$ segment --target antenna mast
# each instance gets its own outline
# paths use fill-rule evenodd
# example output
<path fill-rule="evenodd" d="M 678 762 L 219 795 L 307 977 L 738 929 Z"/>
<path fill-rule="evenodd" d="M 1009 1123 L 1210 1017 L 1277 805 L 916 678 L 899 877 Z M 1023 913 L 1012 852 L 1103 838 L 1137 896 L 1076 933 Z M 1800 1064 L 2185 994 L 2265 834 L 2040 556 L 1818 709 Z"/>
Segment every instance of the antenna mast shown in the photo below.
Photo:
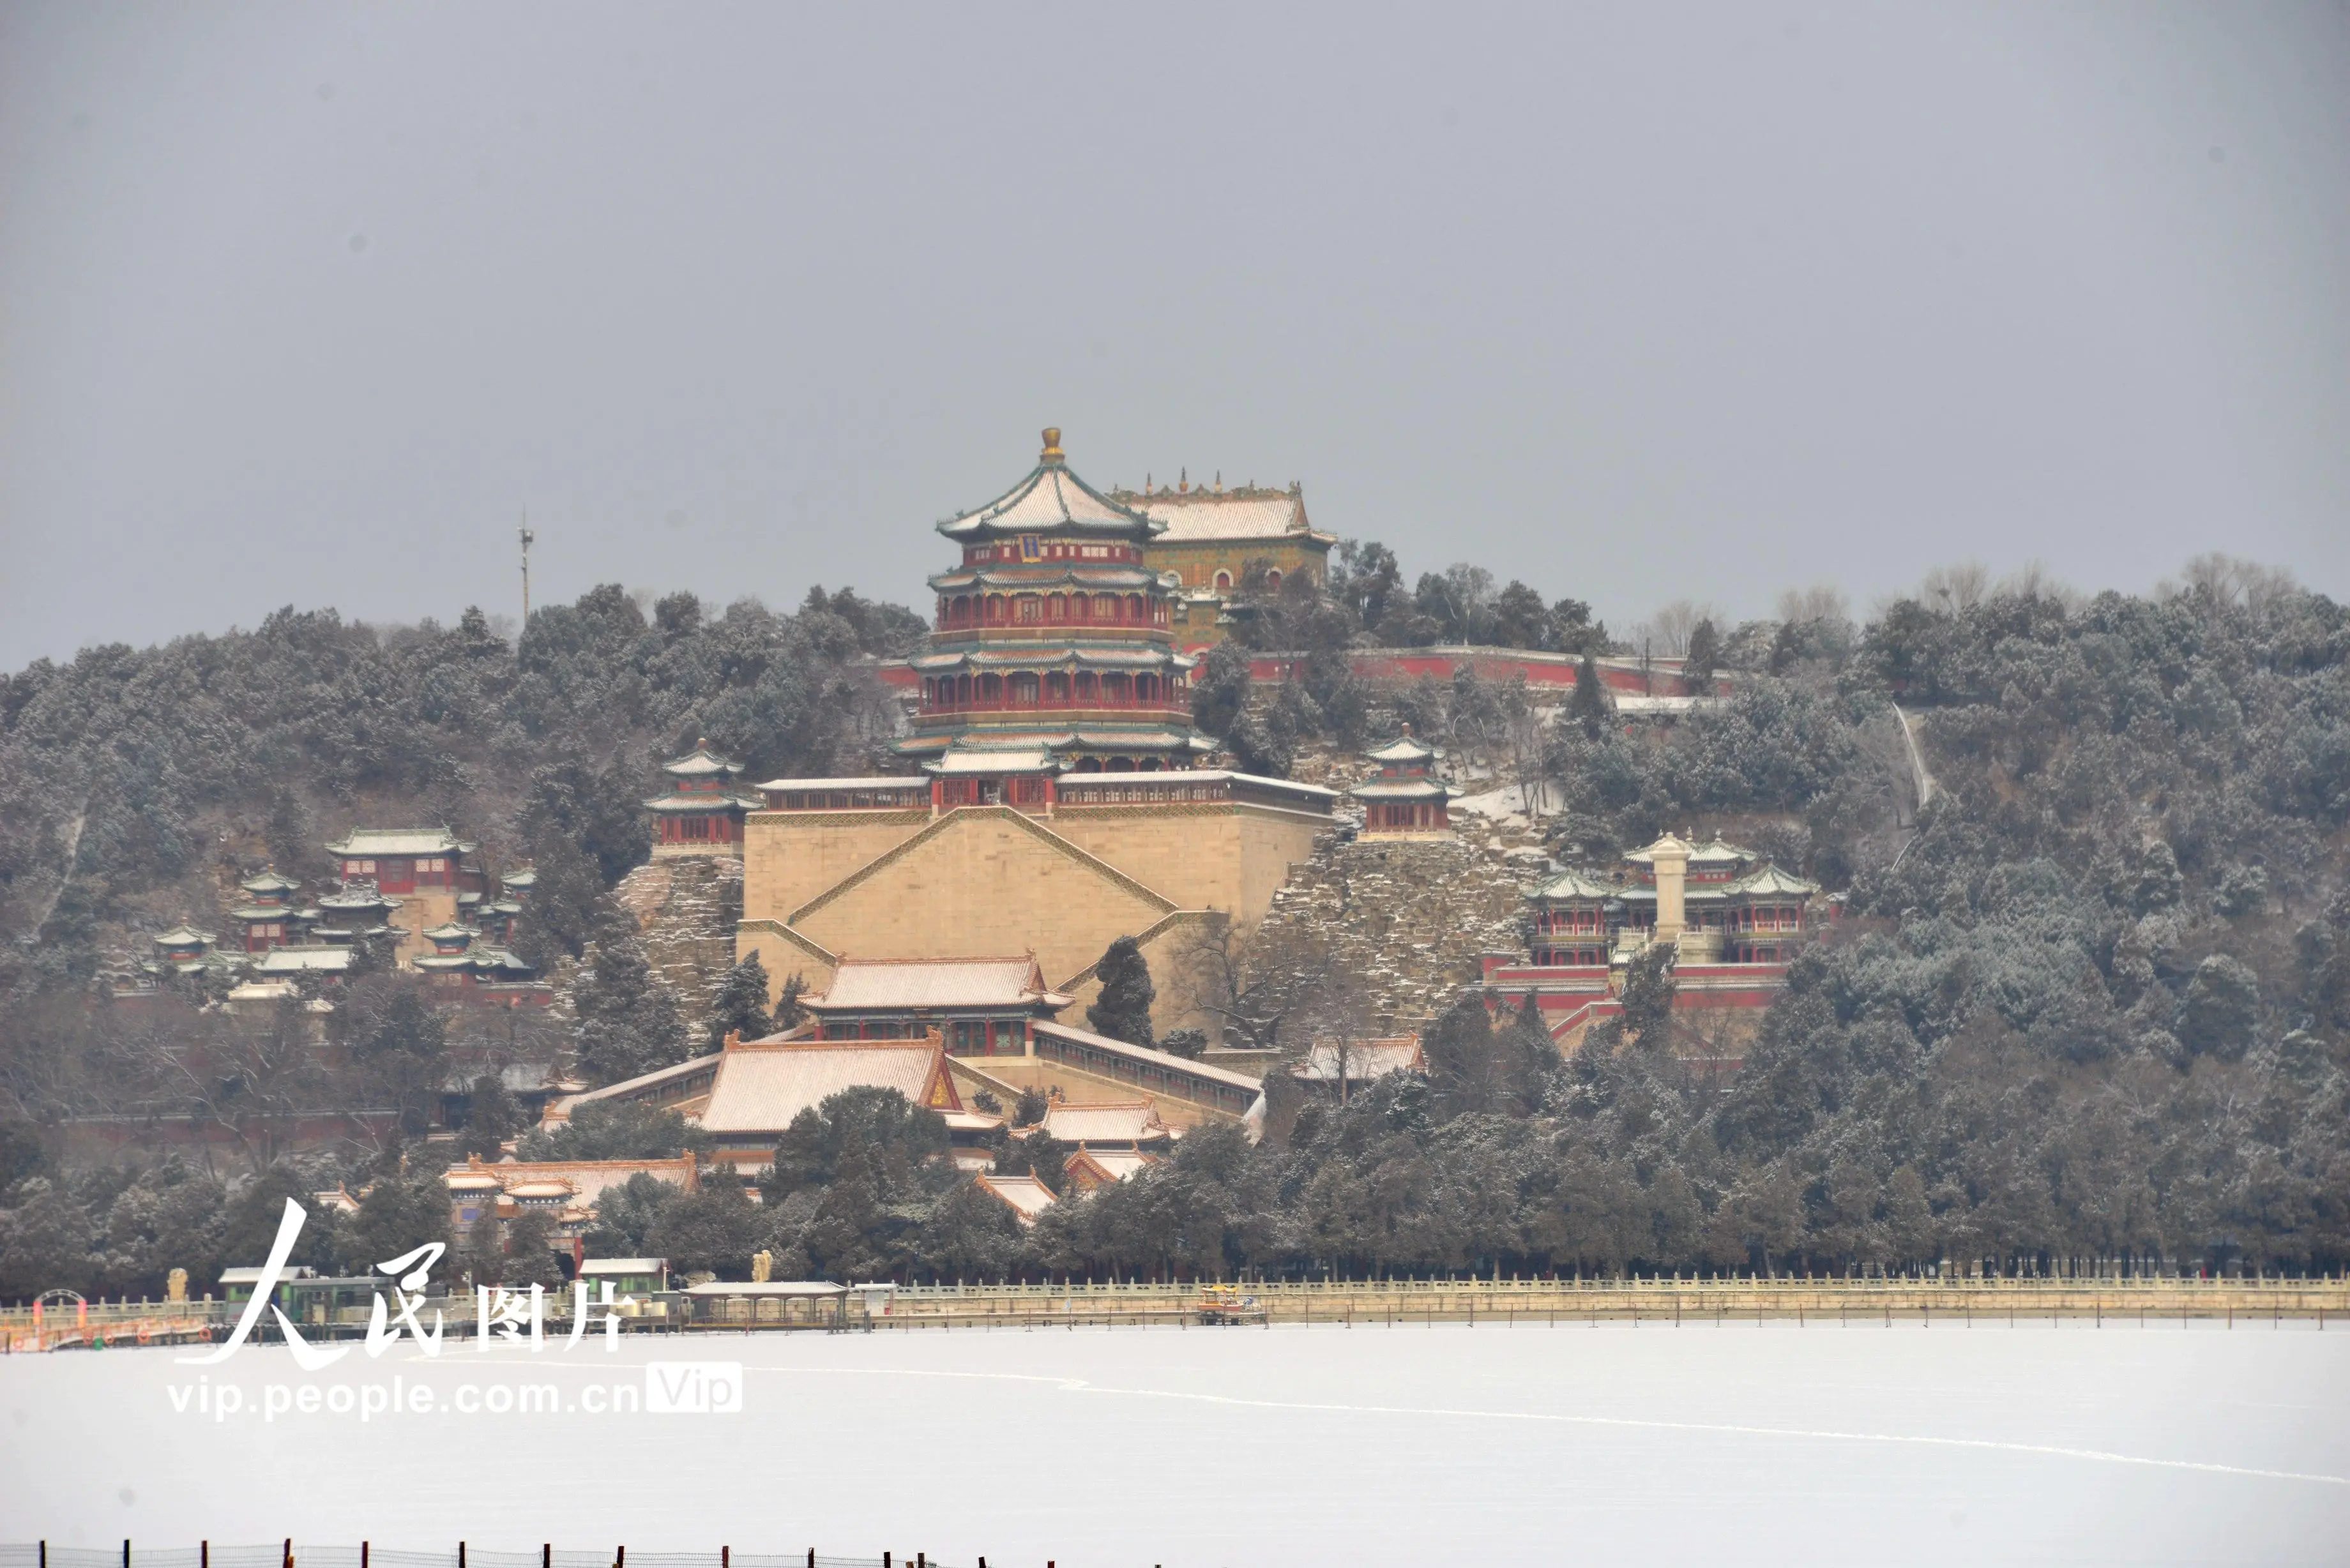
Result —
<path fill-rule="evenodd" d="M 521 555 L 523 629 L 526 631 L 530 613 L 529 592 L 529 570 L 528 551 L 535 539 L 535 534 L 527 525 L 527 514 L 525 508 L 523 514 L 523 524 L 518 529 Z"/>

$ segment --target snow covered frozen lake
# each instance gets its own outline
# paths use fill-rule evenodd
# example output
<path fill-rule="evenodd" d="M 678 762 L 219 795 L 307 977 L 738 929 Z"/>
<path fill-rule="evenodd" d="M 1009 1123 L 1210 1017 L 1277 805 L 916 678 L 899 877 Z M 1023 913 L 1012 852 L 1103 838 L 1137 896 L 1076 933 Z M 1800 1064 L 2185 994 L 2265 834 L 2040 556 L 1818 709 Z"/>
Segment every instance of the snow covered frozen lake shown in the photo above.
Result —
<path fill-rule="evenodd" d="M 2128 1562 L 2136 1564 L 2329 1560 L 2350 1538 L 2350 1334 L 2310 1325 L 2049 1324 L 1655 1324 L 976 1331 L 630 1339 L 619 1350 L 397 1352 L 304 1376 L 281 1348 L 248 1347 L 213 1368 L 183 1366 L 164 1348 L 0 1359 L 0 1541 L 82 1544 L 371 1541 L 382 1547 L 567 1548 L 929 1554 L 951 1564 L 1176 1564 L 1556 1563 L 1709 1555 L 1720 1563 Z M 732 1415 L 588 1414 L 581 1406 L 645 1384 L 647 1360 L 740 1361 L 743 1410 Z M 457 1412 L 462 1386 L 552 1386 L 554 1411 Z M 319 1412 L 262 1417 L 269 1384 L 321 1386 Z M 402 1413 L 359 1418 L 365 1387 L 397 1378 Z M 225 1383 L 249 1406 L 224 1420 L 200 1408 Z M 322 1407 L 335 1385 L 351 1385 L 349 1414 Z"/>

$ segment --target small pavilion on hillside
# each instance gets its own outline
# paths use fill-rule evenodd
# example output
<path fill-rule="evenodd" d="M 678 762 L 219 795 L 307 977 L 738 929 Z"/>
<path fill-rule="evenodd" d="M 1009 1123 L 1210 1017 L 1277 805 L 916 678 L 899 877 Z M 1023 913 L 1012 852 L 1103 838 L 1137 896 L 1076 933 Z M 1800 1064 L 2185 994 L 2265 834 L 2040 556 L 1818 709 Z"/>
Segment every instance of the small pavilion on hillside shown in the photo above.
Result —
<path fill-rule="evenodd" d="M 244 946 L 247 952 L 258 953 L 274 947 L 303 940 L 304 911 L 296 908 L 293 897 L 301 884 L 269 868 L 239 882 L 239 889 L 246 895 L 246 901 L 230 911 L 231 917 L 244 926 Z"/>
<path fill-rule="evenodd" d="M 1370 837 L 1423 839 L 1449 837 L 1451 832 L 1447 805 L 1454 792 L 1435 776 L 1434 768 L 1440 753 L 1414 738 L 1408 724 L 1399 739 L 1366 753 L 1379 767 L 1377 775 L 1348 792 L 1366 807 L 1365 836 Z"/>
<path fill-rule="evenodd" d="M 737 789 L 733 783 L 744 765 L 712 751 L 706 740 L 699 740 L 693 751 L 662 763 L 661 770 L 671 781 L 667 794 L 642 802 L 654 819 L 654 857 L 741 856 L 744 814 L 764 807 L 764 795 Z"/>

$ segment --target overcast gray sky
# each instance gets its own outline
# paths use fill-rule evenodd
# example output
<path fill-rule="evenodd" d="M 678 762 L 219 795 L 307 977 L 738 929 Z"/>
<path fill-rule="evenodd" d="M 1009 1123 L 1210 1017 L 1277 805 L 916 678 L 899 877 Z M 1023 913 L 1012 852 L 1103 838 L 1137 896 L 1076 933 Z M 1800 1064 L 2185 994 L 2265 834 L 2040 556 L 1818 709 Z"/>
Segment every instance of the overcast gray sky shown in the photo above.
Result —
<path fill-rule="evenodd" d="M 1392 544 L 1411 573 L 1470 558 L 1627 622 L 1680 595 L 1762 614 L 1779 587 L 1834 579 L 1863 604 L 1943 560 L 2041 560 L 2078 586 L 2142 588 L 2209 547 L 2282 564 L 2340 597 L 2350 581 L 2350 6 L 2303 5 L 1076 6 L 91 5 L 0 10 L 0 664 L 253 622 L 285 602 L 383 620 L 517 607 L 513 527 L 528 507 L 541 602 L 605 581 L 793 602 L 816 580 L 918 605 L 947 552 L 928 524 L 1009 484 L 1053 422 L 1088 479 L 1302 480 L 1317 526 Z"/>

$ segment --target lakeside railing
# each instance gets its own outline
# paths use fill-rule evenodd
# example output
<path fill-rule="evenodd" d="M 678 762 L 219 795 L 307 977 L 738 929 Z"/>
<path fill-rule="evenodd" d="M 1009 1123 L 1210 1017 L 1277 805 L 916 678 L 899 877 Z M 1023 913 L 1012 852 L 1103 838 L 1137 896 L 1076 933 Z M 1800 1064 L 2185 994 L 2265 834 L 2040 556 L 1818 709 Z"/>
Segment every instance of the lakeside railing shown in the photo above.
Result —
<path fill-rule="evenodd" d="M 2350 1280 L 2340 1277 L 1953 1276 L 1939 1277 L 1806 1278 L 1792 1276 L 1240 1282 L 1232 1286 L 1250 1300 L 1251 1321 L 1274 1324 L 1482 1323 L 1771 1320 L 1921 1322 L 2022 1319 L 2272 1321 L 2311 1320 L 2319 1329 L 2350 1315 Z M 893 1285 L 853 1292 L 845 1319 L 791 1314 L 778 1299 L 661 1293 L 621 1325 L 626 1333 L 1050 1325 L 1188 1325 L 1202 1322 L 1205 1285 L 1200 1282 L 1077 1281 L 1058 1282 Z M 243 1303 L 124 1302 L 0 1309 L 0 1345 L 9 1352 L 183 1343 L 223 1336 L 243 1310 Z M 463 1341 L 476 1327 L 472 1297 L 432 1298 L 453 1338 Z M 366 1313 L 348 1308 L 321 1327 L 338 1337 L 363 1331 Z M 567 1323 L 568 1297 L 548 1293 L 548 1322 Z"/>
<path fill-rule="evenodd" d="M 2209 1319 L 2230 1324 L 2307 1319 L 2321 1327 L 2350 1314 L 2350 1282 L 2341 1279 L 2016 1278 L 1667 1278 L 1270 1282 L 1234 1286 L 1250 1303 L 1253 1320 L 1272 1324 L 1490 1323 L 1759 1320 L 1925 1322 L 2053 1318 L 2104 1320 Z M 1197 1322 L 1202 1308 L 1202 1286 L 1126 1282 L 1057 1284 L 900 1286 L 873 1316 L 874 1327 Z"/>

